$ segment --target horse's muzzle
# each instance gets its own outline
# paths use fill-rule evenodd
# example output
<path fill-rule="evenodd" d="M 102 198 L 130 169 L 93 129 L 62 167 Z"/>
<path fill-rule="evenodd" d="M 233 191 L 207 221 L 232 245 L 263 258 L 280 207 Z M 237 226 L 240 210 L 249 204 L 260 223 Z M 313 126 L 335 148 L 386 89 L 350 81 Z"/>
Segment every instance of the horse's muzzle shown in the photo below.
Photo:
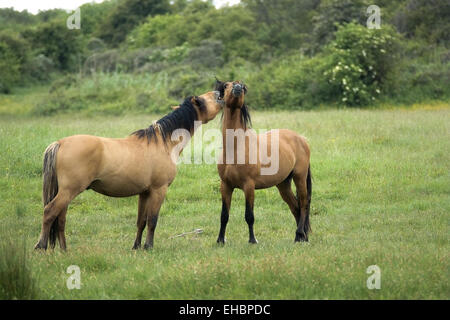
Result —
<path fill-rule="evenodd" d="M 240 97 L 242 93 L 243 89 L 243 86 L 240 84 L 234 84 L 232 90 L 232 94 L 236 97 Z"/>

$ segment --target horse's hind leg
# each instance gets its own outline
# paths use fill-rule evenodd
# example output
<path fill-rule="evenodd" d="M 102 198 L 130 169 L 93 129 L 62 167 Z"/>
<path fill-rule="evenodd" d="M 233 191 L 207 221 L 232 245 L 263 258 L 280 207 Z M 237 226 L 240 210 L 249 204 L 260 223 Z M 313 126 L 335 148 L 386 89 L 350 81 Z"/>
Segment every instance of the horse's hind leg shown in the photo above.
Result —
<path fill-rule="evenodd" d="M 277 185 L 277 187 L 282 198 L 288 205 L 294 217 L 296 222 L 296 226 L 298 226 L 299 221 L 300 217 L 300 210 L 299 205 L 297 199 L 292 191 L 291 184 L 291 178 L 288 178 L 281 183 Z"/>
<path fill-rule="evenodd" d="M 68 206 L 64 207 L 61 212 L 58 216 L 58 242 L 59 240 L 60 247 L 62 250 L 66 250 L 65 228 L 66 218 L 66 217 Z"/>
<path fill-rule="evenodd" d="M 69 204 L 73 197 L 70 193 L 66 192 L 60 190 L 53 200 L 46 205 L 44 210 L 41 233 L 40 238 L 38 242 L 35 246 L 35 249 L 47 249 L 48 242 L 50 230 L 52 225 L 55 220 L 61 213 L 65 213 Z M 58 229 L 60 224 L 58 220 Z M 64 223 L 65 221 L 65 216 L 64 217 Z"/>
<path fill-rule="evenodd" d="M 133 248 L 135 250 L 141 247 L 142 235 L 146 225 L 146 215 L 145 211 L 146 207 L 146 203 L 149 197 L 149 193 L 148 192 L 144 192 L 139 195 L 138 208 L 137 228 L 137 232 L 136 237 Z"/>
<path fill-rule="evenodd" d="M 298 174 L 294 173 L 293 179 L 296 186 L 297 192 L 297 198 L 299 202 L 300 212 L 300 217 L 296 233 L 295 241 L 308 241 L 308 232 L 310 231 L 309 218 L 309 213 L 308 206 L 309 208 L 308 199 L 307 184 L 306 177 L 307 173 L 303 174 Z"/>

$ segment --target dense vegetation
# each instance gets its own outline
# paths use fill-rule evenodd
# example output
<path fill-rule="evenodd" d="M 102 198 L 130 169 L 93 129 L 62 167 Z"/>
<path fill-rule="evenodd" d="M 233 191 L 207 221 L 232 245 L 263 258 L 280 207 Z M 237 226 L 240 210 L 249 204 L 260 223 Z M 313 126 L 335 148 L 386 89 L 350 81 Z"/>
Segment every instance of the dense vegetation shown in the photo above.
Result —
<path fill-rule="evenodd" d="M 121 114 L 125 111 L 161 111 L 178 102 L 186 95 L 210 90 L 215 76 L 224 79 L 242 79 L 250 87 L 249 104 L 256 109 L 271 108 L 285 109 L 314 108 L 322 105 L 343 106 L 366 106 L 386 103 L 403 104 L 436 100 L 448 101 L 450 97 L 450 38 L 450 5 L 448 1 L 407 0 L 393 1 L 381 0 L 376 3 L 381 9 L 381 29 L 370 29 L 365 26 L 368 16 L 366 9 L 373 1 L 357 0 L 280 0 L 276 1 L 242 0 L 238 6 L 215 8 L 210 1 L 190 0 L 112 0 L 80 6 L 81 29 L 67 29 L 66 20 L 70 14 L 62 10 L 41 11 L 37 15 L 0 8 L 0 92 L 7 94 L 24 87 L 46 87 L 46 94 L 33 103 L 30 113 L 46 115 L 58 112 L 81 111 Z"/>

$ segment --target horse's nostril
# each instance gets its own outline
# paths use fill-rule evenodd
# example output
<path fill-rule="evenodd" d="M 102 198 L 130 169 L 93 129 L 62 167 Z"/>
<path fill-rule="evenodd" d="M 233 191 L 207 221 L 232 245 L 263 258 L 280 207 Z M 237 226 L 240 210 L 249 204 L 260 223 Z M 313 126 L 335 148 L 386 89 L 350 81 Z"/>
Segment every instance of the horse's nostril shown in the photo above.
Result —
<path fill-rule="evenodd" d="M 233 85 L 233 87 L 232 92 L 235 97 L 239 97 L 241 95 L 242 91 L 242 85 L 238 84 L 237 84 Z"/>

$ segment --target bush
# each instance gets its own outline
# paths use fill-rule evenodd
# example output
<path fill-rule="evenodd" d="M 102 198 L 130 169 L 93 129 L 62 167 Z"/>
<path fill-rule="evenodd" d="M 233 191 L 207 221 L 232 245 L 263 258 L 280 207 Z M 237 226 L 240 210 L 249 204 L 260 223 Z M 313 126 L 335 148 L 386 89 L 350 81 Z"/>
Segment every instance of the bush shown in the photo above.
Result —
<path fill-rule="evenodd" d="M 398 57 L 398 50 L 397 41 L 391 28 L 385 26 L 381 29 L 370 29 L 354 23 L 350 23 L 339 27 L 336 33 L 336 38 L 328 48 L 327 53 L 331 58 L 331 63 L 324 74 L 327 78 L 330 84 L 330 90 L 338 93 L 339 100 L 346 105 L 350 106 L 361 105 L 366 105 L 376 100 L 383 90 L 383 86 L 388 79 L 393 70 Z"/>
<path fill-rule="evenodd" d="M 175 46 L 180 45 L 187 41 L 189 30 L 186 26 L 186 21 L 180 14 L 176 14 L 172 15 L 158 15 L 147 19 L 145 23 L 134 29 L 128 37 L 127 40 L 128 45 L 134 48 L 140 48 L 154 46 Z"/>
<path fill-rule="evenodd" d="M 46 81 L 50 79 L 51 73 L 55 70 L 53 61 L 49 58 L 42 54 L 39 54 L 28 61 L 25 68 L 27 71 L 28 75 L 35 79 L 39 81 Z"/>
<path fill-rule="evenodd" d="M 83 48 L 79 30 L 69 30 L 63 21 L 56 20 L 38 26 L 36 29 L 30 29 L 25 33 L 25 37 L 30 41 L 37 52 L 42 54 L 51 59 L 54 63 L 56 68 L 65 71 L 72 71 L 76 70 Z"/>
<path fill-rule="evenodd" d="M 170 85 L 169 90 L 169 95 L 175 99 L 179 100 L 187 96 L 198 94 L 211 90 L 211 85 L 213 78 L 209 78 L 205 73 L 196 72 L 187 66 L 186 68 L 181 68 L 177 71 L 177 75 L 172 78 L 174 79 Z"/>
<path fill-rule="evenodd" d="M 222 67 L 224 63 L 224 59 L 223 59 L 221 54 L 223 50 L 223 45 L 221 41 L 209 40 L 204 40 L 196 47 L 191 49 L 184 62 L 193 66 L 197 68 L 215 68 Z"/>
<path fill-rule="evenodd" d="M 113 49 L 103 52 L 95 53 L 88 57 L 84 63 L 83 68 L 83 74 L 89 74 L 97 72 L 106 72 L 104 73 L 112 72 L 116 72 L 120 56 L 118 49 Z"/>
<path fill-rule="evenodd" d="M 22 72 L 24 72 L 24 67 L 27 57 L 26 51 L 28 45 L 24 39 L 19 35 L 12 33 L 1 32 L 0 35 L 0 93 L 9 93 L 12 87 L 20 82 Z"/>
<path fill-rule="evenodd" d="M 336 38 L 322 53 L 310 58 L 296 54 L 282 60 L 268 65 L 250 79 L 249 84 L 256 89 L 251 100 L 259 107 L 268 108 L 294 108 L 298 107 L 309 108 L 326 103 L 342 104 L 349 106 L 360 106 L 372 103 L 381 95 L 390 79 L 396 74 L 394 65 L 397 61 L 397 41 L 393 34 L 392 29 L 385 26 L 382 30 L 369 29 L 355 23 L 350 23 L 340 26 L 336 34 Z"/>
<path fill-rule="evenodd" d="M 98 28 L 98 36 L 107 43 L 115 47 L 117 47 L 122 41 L 126 39 L 127 34 L 133 30 L 138 25 L 148 16 L 163 14 L 169 11 L 169 0 L 126 0 L 120 2 L 112 9 L 102 23 Z"/>
<path fill-rule="evenodd" d="M 249 90 L 249 104 L 255 108 L 271 108 L 282 109 L 305 108 L 307 109 L 316 107 L 320 104 L 331 99 L 327 81 L 322 72 L 327 64 L 328 60 L 320 55 L 313 58 L 309 58 L 299 54 L 295 54 L 280 61 L 267 65 L 259 72 L 251 76 L 248 82 Z"/>
<path fill-rule="evenodd" d="M 176 104 L 179 100 L 168 97 L 168 92 L 169 82 L 167 73 L 161 72 L 155 75 L 149 74 L 135 74 L 113 73 L 109 74 L 99 73 L 94 73 L 89 76 L 78 77 L 66 76 L 65 79 L 56 81 L 51 85 L 52 90 L 35 105 L 34 114 L 46 116 L 61 113 L 69 113 L 74 112 L 88 114 L 106 114 L 119 115 L 125 112 L 139 111 L 166 112 L 170 110 L 170 106 Z"/>
<path fill-rule="evenodd" d="M 0 93 L 10 93 L 12 87 L 19 81 L 20 77 L 20 72 L 21 66 L 20 61 L 12 51 L 6 44 L 0 42 L 0 72 L 1 76 L 0 81 Z"/>

